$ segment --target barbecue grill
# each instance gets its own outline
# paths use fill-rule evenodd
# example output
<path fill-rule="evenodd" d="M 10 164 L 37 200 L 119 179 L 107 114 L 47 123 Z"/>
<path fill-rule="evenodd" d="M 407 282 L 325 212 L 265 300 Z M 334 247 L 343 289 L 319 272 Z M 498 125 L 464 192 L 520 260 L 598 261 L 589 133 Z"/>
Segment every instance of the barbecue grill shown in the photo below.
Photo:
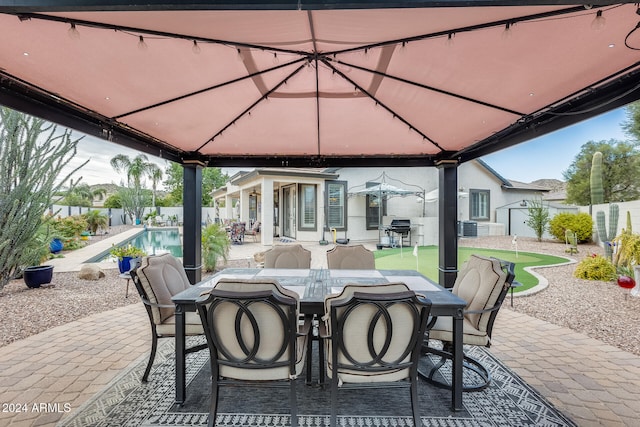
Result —
<path fill-rule="evenodd" d="M 380 248 L 385 246 L 388 247 L 394 247 L 399 245 L 406 246 L 411 246 L 411 223 L 409 219 L 393 219 L 390 224 L 382 228 L 385 232 L 386 237 L 381 237 L 380 242 L 378 245 Z"/>

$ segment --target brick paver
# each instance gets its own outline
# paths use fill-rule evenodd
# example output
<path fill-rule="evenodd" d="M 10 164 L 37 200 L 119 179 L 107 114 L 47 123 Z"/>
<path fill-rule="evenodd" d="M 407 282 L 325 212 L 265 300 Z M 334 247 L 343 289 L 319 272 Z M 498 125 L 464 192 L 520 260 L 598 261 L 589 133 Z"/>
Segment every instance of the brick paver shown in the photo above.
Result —
<path fill-rule="evenodd" d="M 147 315 L 140 303 L 97 314 L 50 330 L 0 348 L 0 404 L 26 404 L 27 412 L 9 411 L 0 412 L 0 426 L 53 426 L 106 386 L 124 369 L 149 355 L 150 337 Z M 636 426 L 640 417 L 640 357 L 636 356 L 567 329 L 513 311 L 505 304 L 496 320 L 493 343 L 490 351 L 580 426 Z M 247 244 L 235 249 L 234 259 L 244 259 L 255 251 L 257 246 Z M 57 403 L 62 408 L 58 411 L 38 411 L 32 404 Z M 311 258 L 323 260 L 327 247 L 308 245 L 316 255 Z M 65 403 L 71 412 L 66 412 Z"/>

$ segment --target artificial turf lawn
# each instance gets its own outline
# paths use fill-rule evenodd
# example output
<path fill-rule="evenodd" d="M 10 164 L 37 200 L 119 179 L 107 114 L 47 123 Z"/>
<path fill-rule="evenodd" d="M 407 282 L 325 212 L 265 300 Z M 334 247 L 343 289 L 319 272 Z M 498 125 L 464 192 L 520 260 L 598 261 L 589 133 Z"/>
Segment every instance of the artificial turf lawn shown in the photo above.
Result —
<path fill-rule="evenodd" d="M 517 257 L 515 251 L 490 249 L 458 247 L 458 261 L 460 266 L 468 259 L 471 254 L 497 258 L 515 263 L 515 279 L 523 285 L 514 289 L 514 292 L 520 292 L 531 288 L 538 284 L 538 279 L 524 270 L 525 267 L 544 266 L 565 263 L 567 259 L 555 256 L 519 251 Z M 388 270 L 400 269 L 405 270 L 417 270 L 424 275 L 434 281 L 438 282 L 438 246 L 424 246 L 418 248 L 418 257 L 413 256 L 413 247 L 383 249 L 374 251 L 377 269 Z"/>

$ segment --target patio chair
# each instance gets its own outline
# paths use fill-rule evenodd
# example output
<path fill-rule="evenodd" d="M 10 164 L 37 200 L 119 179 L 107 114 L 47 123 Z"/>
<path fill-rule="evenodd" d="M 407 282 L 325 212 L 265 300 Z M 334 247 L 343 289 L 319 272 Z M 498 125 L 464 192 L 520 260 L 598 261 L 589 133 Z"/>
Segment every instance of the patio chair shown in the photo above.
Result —
<path fill-rule="evenodd" d="M 578 253 L 577 242 L 578 242 L 577 233 L 571 230 L 567 229 L 565 232 L 565 239 L 566 247 L 565 252 L 568 253 L 572 254 L 576 254 Z"/>
<path fill-rule="evenodd" d="M 246 230 L 245 229 L 244 235 L 247 236 L 252 236 L 254 242 L 258 242 L 257 236 L 259 235 L 260 231 L 260 224 L 262 224 L 258 221 L 256 221 L 250 229 Z"/>
<path fill-rule="evenodd" d="M 431 307 L 431 302 L 422 296 L 417 295 L 401 282 L 378 286 L 346 285 L 341 294 L 329 296 L 325 300 L 325 314 L 321 334 L 327 356 L 326 371 L 331 383 L 331 409 L 330 426 L 336 427 L 337 418 L 338 392 L 342 390 L 370 388 L 408 388 L 410 392 L 413 421 L 415 426 L 422 425 L 419 414 L 417 370 L 420 353 L 420 349 Z"/>
<path fill-rule="evenodd" d="M 311 261 L 311 252 L 298 244 L 296 245 L 278 245 L 273 247 L 265 252 L 264 263 L 264 268 L 276 268 L 309 269 Z"/>
<path fill-rule="evenodd" d="M 327 252 L 327 261 L 329 269 L 375 269 L 375 258 L 373 253 L 362 245 L 355 245 L 351 246 L 336 246 L 328 251 Z"/>
<path fill-rule="evenodd" d="M 168 253 L 163 255 L 143 257 L 138 267 L 129 272 L 147 312 L 151 326 L 152 340 L 152 345 L 148 363 L 141 380 L 146 383 L 155 358 L 158 338 L 175 337 L 175 304 L 170 300 L 173 296 L 191 286 L 183 266 L 179 260 Z M 198 314 L 193 312 L 186 312 L 186 327 L 185 331 L 188 336 L 204 335 L 204 331 Z M 202 350 L 206 348 L 206 344 L 200 344 L 187 349 L 188 353 Z"/>
<path fill-rule="evenodd" d="M 463 313 L 463 344 L 490 347 L 493 326 L 495 319 L 507 293 L 511 286 L 514 279 L 514 263 L 475 255 L 471 255 L 459 272 L 451 292 L 464 299 L 468 303 Z M 445 388 L 450 388 L 449 384 L 434 375 L 446 362 L 452 359 L 453 337 L 451 317 L 433 317 L 427 327 L 427 331 L 423 353 L 428 354 L 434 354 L 440 358 L 432 367 L 428 373 L 420 372 L 420 376 L 434 385 Z M 465 354 L 463 358 L 463 370 L 470 382 L 463 385 L 463 391 L 478 391 L 487 387 L 491 380 L 490 373 L 480 362 Z M 442 350 L 432 347 L 428 345 L 428 339 L 441 341 L 443 345 Z"/>
<path fill-rule="evenodd" d="M 283 289 L 276 280 L 267 281 L 221 279 L 210 292 L 200 297 L 196 304 L 205 332 L 209 348 L 212 377 L 210 411 L 208 425 L 215 427 L 220 386 L 226 385 L 256 387 L 289 387 L 291 426 L 297 426 L 297 408 L 295 380 L 303 371 L 311 322 L 309 317 L 299 324 L 299 294 Z"/>

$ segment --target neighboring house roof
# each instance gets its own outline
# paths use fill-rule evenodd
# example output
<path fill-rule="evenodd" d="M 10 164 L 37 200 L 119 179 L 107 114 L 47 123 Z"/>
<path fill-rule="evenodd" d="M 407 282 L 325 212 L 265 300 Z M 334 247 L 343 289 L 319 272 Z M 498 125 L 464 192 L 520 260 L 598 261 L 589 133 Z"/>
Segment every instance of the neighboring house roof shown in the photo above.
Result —
<path fill-rule="evenodd" d="M 510 189 L 529 190 L 543 192 L 549 192 L 551 188 L 541 186 L 531 183 L 525 183 L 517 181 L 509 180 L 510 185 L 504 186 L 506 190 L 507 189 L 512 188 Z"/>
<path fill-rule="evenodd" d="M 475 161 L 496 177 L 501 183 L 503 188 L 507 190 L 509 189 L 528 190 L 533 191 L 548 192 L 552 189 L 547 186 L 541 185 L 537 182 L 529 183 L 525 183 L 518 181 L 513 180 L 509 180 L 505 178 L 492 168 L 485 162 L 480 159 L 476 159 Z"/>

